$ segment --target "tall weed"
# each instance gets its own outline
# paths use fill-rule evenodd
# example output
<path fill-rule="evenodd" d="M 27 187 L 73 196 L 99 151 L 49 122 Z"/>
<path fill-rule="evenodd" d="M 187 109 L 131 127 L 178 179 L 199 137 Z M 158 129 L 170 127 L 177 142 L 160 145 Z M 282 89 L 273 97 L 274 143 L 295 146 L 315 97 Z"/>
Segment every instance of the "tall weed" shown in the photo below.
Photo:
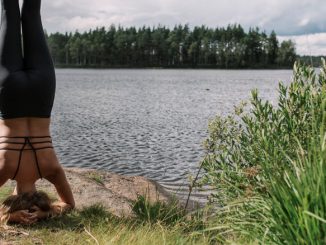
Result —
<path fill-rule="evenodd" d="M 201 182 L 215 187 L 216 191 L 212 196 L 211 202 L 216 203 L 217 209 L 216 219 L 210 230 L 216 230 L 218 239 L 224 242 L 235 237 L 247 242 L 257 241 L 263 243 L 292 244 L 324 244 L 326 228 L 325 219 L 325 162 L 325 138 L 326 64 L 323 60 L 323 67 L 318 75 L 313 68 L 295 64 L 294 69 L 293 81 L 288 87 L 281 83 L 279 85 L 279 96 L 278 105 L 274 106 L 268 101 L 263 101 L 256 90 L 252 91 L 251 99 L 249 106 L 244 103 L 235 109 L 235 113 L 226 117 L 217 116 L 209 125 L 209 138 L 204 142 L 208 154 L 203 163 L 205 174 Z"/>

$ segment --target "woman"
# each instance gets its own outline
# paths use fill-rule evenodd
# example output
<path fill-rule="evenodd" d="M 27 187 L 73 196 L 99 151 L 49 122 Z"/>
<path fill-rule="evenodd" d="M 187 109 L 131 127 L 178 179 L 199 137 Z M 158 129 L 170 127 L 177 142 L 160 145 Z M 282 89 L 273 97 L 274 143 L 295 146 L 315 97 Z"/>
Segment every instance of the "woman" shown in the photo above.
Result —
<path fill-rule="evenodd" d="M 66 210 L 75 207 L 74 199 L 63 169 L 59 163 L 52 145 L 50 133 L 50 119 L 55 91 L 55 74 L 53 64 L 46 43 L 43 31 L 40 14 L 41 0 L 24 0 L 20 16 L 19 0 L 1 0 L 2 16 L 0 34 L 0 187 L 9 179 L 15 180 L 17 184 L 13 195 L 20 195 L 18 199 L 22 197 L 23 193 L 31 193 L 27 197 L 36 193 L 35 182 L 42 177 L 53 183 L 59 195 L 61 202 L 55 204 L 54 208 Z M 32 223 L 46 215 L 37 206 L 30 210 L 15 210 L 10 216 L 8 220 L 27 224 Z M 21 40 L 21 23 L 23 38 Z"/>

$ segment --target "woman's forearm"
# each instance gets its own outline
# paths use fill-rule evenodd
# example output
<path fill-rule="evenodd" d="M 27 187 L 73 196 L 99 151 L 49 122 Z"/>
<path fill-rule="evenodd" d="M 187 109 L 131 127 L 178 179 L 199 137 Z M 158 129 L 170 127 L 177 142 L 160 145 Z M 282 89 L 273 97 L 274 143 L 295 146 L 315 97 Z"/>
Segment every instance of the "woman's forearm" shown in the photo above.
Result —
<path fill-rule="evenodd" d="M 75 207 L 75 203 L 73 195 L 69 184 L 65 175 L 64 171 L 61 166 L 57 169 L 57 171 L 52 175 L 47 177 L 47 178 L 55 187 L 60 198 L 62 202 L 70 206 L 70 208 L 74 208 Z"/>

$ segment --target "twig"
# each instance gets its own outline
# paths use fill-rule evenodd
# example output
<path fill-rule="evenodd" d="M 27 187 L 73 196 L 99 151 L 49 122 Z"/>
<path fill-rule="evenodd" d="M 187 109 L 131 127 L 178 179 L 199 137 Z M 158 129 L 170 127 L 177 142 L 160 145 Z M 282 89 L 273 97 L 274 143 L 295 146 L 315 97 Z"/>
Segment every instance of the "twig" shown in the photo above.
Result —
<path fill-rule="evenodd" d="M 189 188 L 189 192 L 187 200 L 184 208 L 185 210 L 187 209 L 190 198 L 193 188 L 195 185 L 199 176 L 199 174 L 203 166 L 204 160 L 201 163 L 201 164 L 196 175 L 196 176 L 191 185 Z M 206 156 L 203 158 L 206 159 Z"/>
<path fill-rule="evenodd" d="M 99 243 L 97 239 L 90 233 L 91 232 L 87 230 L 85 226 L 84 228 L 85 232 L 92 238 L 93 238 L 97 245 L 99 245 Z"/>

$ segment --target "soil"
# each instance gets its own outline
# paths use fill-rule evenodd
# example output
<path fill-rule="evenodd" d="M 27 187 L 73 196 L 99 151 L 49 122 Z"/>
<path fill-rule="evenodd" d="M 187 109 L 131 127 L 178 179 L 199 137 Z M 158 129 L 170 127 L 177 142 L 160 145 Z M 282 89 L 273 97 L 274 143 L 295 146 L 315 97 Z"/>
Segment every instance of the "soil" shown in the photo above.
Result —
<path fill-rule="evenodd" d="M 132 203 L 136 200 L 139 195 L 145 195 L 150 202 L 160 201 L 164 202 L 168 202 L 172 200 L 172 195 L 165 190 L 161 185 L 154 181 L 138 176 L 124 176 L 104 171 L 88 169 L 70 168 L 65 168 L 66 175 L 73 192 L 76 204 L 76 208 L 79 209 L 96 204 L 100 204 L 107 208 L 111 213 L 120 217 L 122 216 L 127 217 L 132 216 Z M 46 191 L 51 197 L 58 198 L 53 185 L 45 180 L 43 179 L 36 182 L 37 189 L 40 190 Z M 5 186 L 15 187 L 15 181 L 8 181 Z"/>

